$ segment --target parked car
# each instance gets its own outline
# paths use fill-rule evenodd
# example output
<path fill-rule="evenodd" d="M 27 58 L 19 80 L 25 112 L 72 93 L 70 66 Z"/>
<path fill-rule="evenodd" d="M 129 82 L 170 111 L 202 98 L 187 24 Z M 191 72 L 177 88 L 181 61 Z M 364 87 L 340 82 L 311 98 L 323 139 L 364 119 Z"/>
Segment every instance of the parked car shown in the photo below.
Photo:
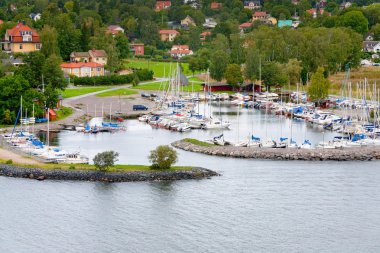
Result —
<path fill-rule="evenodd" d="M 146 98 L 150 98 L 150 94 L 144 93 L 143 94 L 142 92 L 141 97 Z"/>
<path fill-rule="evenodd" d="M 149 110 L 147 109 L 149 108 L 144 105 L 133 105 L 133 109 L 134 111 L 141 110 Z"/>

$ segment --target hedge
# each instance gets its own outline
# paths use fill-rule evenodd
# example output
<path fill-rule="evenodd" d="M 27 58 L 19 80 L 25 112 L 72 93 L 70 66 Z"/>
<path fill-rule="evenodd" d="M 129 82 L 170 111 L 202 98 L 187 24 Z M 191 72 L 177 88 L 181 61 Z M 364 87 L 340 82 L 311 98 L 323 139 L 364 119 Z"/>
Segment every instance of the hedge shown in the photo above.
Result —
<path fill-rule="evenodd" d="M 74 85 L 89 85 L 93 86 L 108 85 L 115 85 L 132 83 L 133 79 L 134 79 L 135 75 L 137 75 L 139 80 L 142 81 L 152 80 L 153 78 L 153 71 L 150 71 L 146 69 L 139 69 L 134 72 L 134 73 L 126 75 L 117 75 L 115 74 L 107 76 L 84 77 L 73 77 L 73 81 Z"/>

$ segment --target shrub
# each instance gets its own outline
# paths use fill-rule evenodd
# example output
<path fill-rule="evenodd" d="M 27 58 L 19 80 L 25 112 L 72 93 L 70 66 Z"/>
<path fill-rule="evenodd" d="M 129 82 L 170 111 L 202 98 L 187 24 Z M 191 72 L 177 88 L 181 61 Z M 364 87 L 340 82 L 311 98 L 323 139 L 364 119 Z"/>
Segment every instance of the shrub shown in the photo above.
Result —
<path fill-rule="evenodd" d="M 132 83 L 136 75 L 139 79 L 141 81 L 152 80 L 154 72 L 146 69 L 136 69 L 133 74 L 123 75 L 114 75 L 105 76 L 83 77 L 74 77 L 73 80 L 74 85 L 90 85 L 94 86 L 105 85 L 115 85 Z"/>
<path fill-rule="evenodd" d="M 158 146 L 156 149 L 151 151 L 149 157 L 148 157 L 150 162 L 152 163 L 151 168 L 154 169 L 159 169 L 163 170 L 166 169 L 170 169 L 171 165 L 177 162 L 177 157 L 178 159 L 177 153 L 174 149 L 166 145 L 161 145 L 163 146 Z"/>
<path fill-rule="evenodd" d="M 6 161 L 6 164 L 13 164 L 13 160 L 11 159 L 10 159 Z"/>
<path fill-rule="evenodd" d="M 93 159 L 94 164 L 96 168 L 97 169 L 101 171 L 108 171 L 110 167 L 114 166 L 114 164 L 118 159 L 119 153 L 118 153 L 114 151 L 106 151 L 104 152 L 98 153 Z"/>
<path fill-rule="evenodd" d="M 70 165 L 69 169 L 71 170 L 75 170 L 77 168 L 73 165 Z"/>

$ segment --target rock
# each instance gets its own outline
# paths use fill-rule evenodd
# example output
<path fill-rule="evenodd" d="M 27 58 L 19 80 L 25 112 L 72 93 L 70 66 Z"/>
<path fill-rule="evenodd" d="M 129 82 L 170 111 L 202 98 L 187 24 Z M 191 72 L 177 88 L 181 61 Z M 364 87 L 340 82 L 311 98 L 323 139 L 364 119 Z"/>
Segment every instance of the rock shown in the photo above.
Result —
<path fill-rule="evenodd" d="M 36 178 L 38 179 L 36 180 L 41 181 L 45 180 L 45 177 L 44 176 L 40 176 Z"/>

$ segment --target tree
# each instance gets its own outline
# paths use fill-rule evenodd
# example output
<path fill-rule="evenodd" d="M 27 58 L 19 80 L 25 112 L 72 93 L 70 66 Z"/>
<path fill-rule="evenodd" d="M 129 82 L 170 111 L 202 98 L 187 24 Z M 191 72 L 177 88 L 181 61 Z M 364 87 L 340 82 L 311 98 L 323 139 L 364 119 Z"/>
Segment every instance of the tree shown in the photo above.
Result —
<path fill-rule="evenodd" d="M 330 85 L 330 81 L 324 76 L 324 68 L 320 67 L 318 67 L 317 72 L 312 75 L 310 84 L 308 88 L 308 94 L 311 99 L 318 102 L 319 105 L 320 101 L 328 96 L 329 89 Z"/>
<path fill-rule="evenodd" d="M 159 169 L 163 170 L 166 169 L 170 169 L 171 165 L 177 162 L 178 156 L 176 151 L 172 148 L 166 145 L 161 145 L 156 148 L 156 149 L 151 151 L 149 156 L 148 157 L 150 162 L 152 163 L 151 168 L 154 169 Z"/>
<path fill-rule="evenodd" d="M 250 46 L 247 50 L 246 60 L 245 65 L 244 75 L 246 79 L 253 81 L 259 78 L 260 59 L 259 50 L 254 47 Z"/>
<path fill-rule="evenodd" d="M 299 82 L 300 78 L 301 71 L 302 69 L 301 65 L 301 61 L 300 61 L 296 59 L 291 59 L 286 63 L 285 67 L 285 71 L 288 76 L 290 84 L 294 84 L 298 82 Z"/>
<path fill-rule="evenodd" d="M 114 151 L 103 151 L 105 152 L 98 153 L 93 159 L 94 164 L 96 168 L 97 169 L 104 172 L 109 170 L 110 167 L 114 166 L 115 162 L 119 160 L 118 159 L 119 153 L 118 153 Z"/>
<path fill-rule="evenodd" d="M 225 51 L 219 50 L 212 55 L 211 59 L 210 70 L 210 74 L 211 78 L 216 79 L 214 80 L 220 81 L 223 79 L 226 68 L 229 61 L 229 56 Z"/>
<path fill-rule="evenodd" d="M 61 60 L 58 56 L 54 55 L 50 55 L 46 60 L 44 65 L 42 69 L 42 73 L 44 74 L 44 81 L 47 86 L 50 86 L 54 89 L 61 89 L 61 90 L 65 89 L 67 85 L 67 81 L 64 77 L 63 72 L 60 67 Z"/>
<path fill-rule="evenodd" d="M 365 34 L 368 30 L 368 21 L 361 11 L 351 11 L 344 13 L 339 19 L 339 23 L 341 26 L 348 27 L 361 34 Z"/>
<path fill-rule="evenodd" d="M 116 48 L 118 49 L 120 58 L 123 59 L 127 58 L 129 54 L 129 45 L 128 38 L 122 33 L 118 33 L 115 38 L 116 42 Z"/>
<path fill-rule="evenodd" d="M 245 61 L 244 47 L 243 46 L 244 40 L 241 36 L 240 34 L 232 34 L 230 35 L 231 47 L 231 53 L 230 55 L 232 63 L 241 64 Z"/>
<path fill-rule="evenodd" d="M 111 36 L 113 35 L 107 35 L 106 36 L 105 31 L 101 30 L 100 33 L 95 36 L 91 38 L 90 47 L 98 49 L 102 49 L 106 51 L 108 57 L 107 62 L 106 68 L 111 72 L 115 72 L 119 69 L 120 63 L 119 58 L 119 54 L 120 54 L 116 46 L 116 40 Z"/>
<path fill-rule="evenodd" d="M 53 54 L 58 55 L 59 55 L 59 49 L 57 39 L 58 39 L 58 35 L 56 29 L 53 27 L 48 26 L 50 25 L 45 25 L 39 34 L 41 39 L 41 43 L 43 44 L 41 51 L 46 57 L 48 57 Z"/>
<path fill-rule="evenodd" d="M 233 85 L 231 86 L 236 87 L 244 81 L 241 71 L 241 69 L 239 65 L 237 64 L 228 64 L 224 75 L 228 84 Z"/>
<path fill-rule="evenodd" d="M 266 86 L 268 91 L 269 91 L 271 86 L 282 86 L 288 83 L 288 78 L 286 74 L 283 69 L 285 68 L 280 64 L 276 62 L 265 62 L 267 63 L 263 64 L 262 71 L 262 81 L 265 85 Z"/>

